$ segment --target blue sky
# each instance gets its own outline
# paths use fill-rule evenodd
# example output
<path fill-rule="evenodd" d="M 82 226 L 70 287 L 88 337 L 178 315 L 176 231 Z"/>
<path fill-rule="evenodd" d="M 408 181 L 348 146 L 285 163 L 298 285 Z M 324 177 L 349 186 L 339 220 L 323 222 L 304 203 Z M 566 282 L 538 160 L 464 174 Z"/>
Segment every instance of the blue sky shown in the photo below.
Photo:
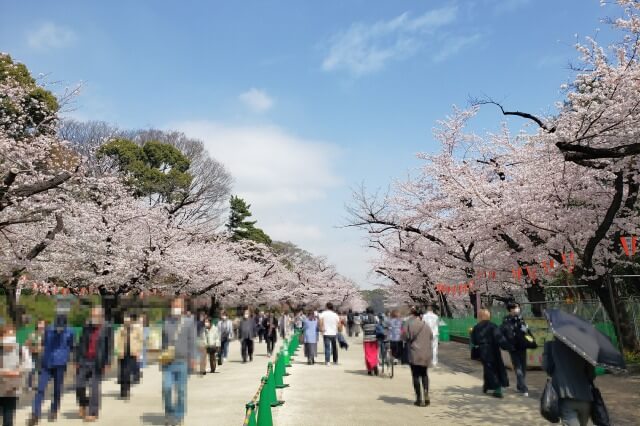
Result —
<path fill-rule="evenodd" d="M 225 163 L 236 179 L 234 190 L 253 204 L 254 216 L 272 237 L 292 241 L 317 254 L 326 255 L 347 275 L 368 287 L 368 254 L 360 232 L 335 228 L 345 223 L 344 205 L 350 201 L 351 189 L 364 183 L 371 188 L 384 187 L 417 166 L 415 152 L 436 150 L 431 133 L 436 121 L 449 113 L 453 105 L 465 106 L 469 95 L 489 95 L 512 107 L 532 112 L 549 112 L 561 95 L 558 87 L 571 76 L 566 65 L 576 58 L 573 43 L 600 28 L 599 39 L 604 41 L 611 33 L 601 18 L 618 14 L 618 9 L 590 0 L 341 1 L 308 2 L 282 1 L 211 2 L 207 1 L 28 1 L 2 0 L 0 7 L 0 49 L 58 84 L 57 89 L 82 83 L 82 92 L 67 115 L 80 119 L 104 120 L 126 128 L 173 128 L 204 140 L 212 155 Z M 494 110 L 483 111 L 474 123 L 480 130 L 495 128 L 502 118 Z"/>

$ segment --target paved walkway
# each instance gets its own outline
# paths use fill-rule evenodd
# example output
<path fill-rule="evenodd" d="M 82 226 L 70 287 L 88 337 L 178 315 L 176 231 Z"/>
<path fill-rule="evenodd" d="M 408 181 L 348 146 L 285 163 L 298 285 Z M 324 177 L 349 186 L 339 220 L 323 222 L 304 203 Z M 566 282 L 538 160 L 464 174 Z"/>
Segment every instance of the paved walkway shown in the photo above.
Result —
<path fill-rule="evenodd" d="M 240 344 L 235 340 L 230 347 L 229 360 L 214 373 L 203 376 L 190 376 L 187 395 L 188 402 L 185 426 L 242 425 L 245 413 L 245 403 L 251 399 L 257 390 L 261 378 L 266 372 L 267 360 L 266 345 L 256 343 L 256 352 L 252 363 L 242 364 L 240 360 Z M 164 414 L 161 393 L 161 375 L 157 366 L 153 365 L 145 369 L 142 383 L 133 387 L 130 401 L 126 402 L 119 399 L 119 386 L 113 379 L 103 382 L 103 398 L 99 420 L 91 424 L 109 426 L 164 425 Z M 84 425 L 79 416 L 74 392 L 68 392 L 63 396 L 61 410 L 57 424 L 63 426 Z M 16 420 L 16 425 L 25 425 L 31 409 L 25 407 L 19 410 Z M 40 424 L 48 425 L 46 418 L 50 404 L 47 400 L 43 406 L 43 419 Z M 31 395 L 22 397 L 31 400 Z"/>
<path fill-rule="evenodd" d="M 481 393 L 480 365 L 463 361 L 462 345 L 455 343 L 442 344 L 441 353 L 452 362 L 429 371 L 431 386 L 431 405 L 425 408 L 413 406 L 414 398 L 409 368 L 397 367 L 395 379 L 368 376 L 364 369 L 362 345 L 359 339 L 353 339 L 349 350 L 340 352 L 339 366 L 319 364 L 308 367 L 300 352 L 284 381 L 291 386 L 281 391 L 280 397 L 286 404 L 273 410 L 275 426 L 348 425 L 415 425 L 420 424 L 443 425 L 545 425 L 538 413 L 539 392 L 535 388 L 529 398 L 516 395 L 512 389 L 507 390 L 505 399 L 498 400 Z M 240 364 L 239 343 L 233 341 L 230 351 L 230 359 L 213 375 L 191 377 L 188 387 L 188 408 L 185 426 L 241 426 L 244 416 L 244 404 L 256 393 L 260 377 L 265 374 L 267 361 L 265 344 L 256 344 L 254 363 Z M 98 425 L 132 426 L 137 425 L 164 425 L 161 392 L 161 375 L 156 365 L 145 369 L 143 382 L 132 389 L 132 399 L 128 402 L 118 399 L 119 389 L 113 378 L 103 383 L 103 404 Z M 78 415 L 74 392 L 67 392 L 64 396 L 58 425 L 83 425 Z M 31 410 L 26 407 L 19 410 L 16 425 L 24 425 Z M 45 417 L 49 406 L 47 401 L 42 409 Z M 610 398 L 621 393 L 616 390 Z M 49 424 L 45 418 L 41 424 Z M 22 398 L 30 400 L 30 395 Z"/>
<path fill-rule="evenodd" d="M 415 398 L 412 385 L 410 371 L 407 367 L 397 367 L 394 379 L 368 376 L 365 371 L 362 345 L 360 341 L 352 341 L 349 350 L 340 352 L 339 366 L 319 364 L 308 367 L 300 355 L 296 360 L 286 381 L 291 386 L 282 392 L 282 398 L 287 402 L 275 411 L 275 422 L 277 426 L 346 425 L 412 425 L 424 424 L 439 425 L 546 425 L 538 413 L 539 405 L 538 399 L 521 397 L 508 390 L 504 399 L 499 400 L 481 393 L 482 382 L 479 378 L 441 366 L 429 370 L 431 406 L 427 407 L 417 407 L 413 405 Z"/>

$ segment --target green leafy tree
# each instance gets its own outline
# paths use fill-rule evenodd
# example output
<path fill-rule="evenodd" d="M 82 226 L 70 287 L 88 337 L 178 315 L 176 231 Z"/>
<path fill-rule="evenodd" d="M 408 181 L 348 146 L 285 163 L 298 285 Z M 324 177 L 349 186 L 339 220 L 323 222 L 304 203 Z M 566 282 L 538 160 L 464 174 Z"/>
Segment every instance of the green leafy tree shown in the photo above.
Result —
<path fill-rule="evenodd" d="M 0 53 L 0 84 L 2 88 L 0 92 L 0 126 L 13 137 L 25 137 L 29 135 L 46 134 L 54 134 L 55 130 L 59 105 L 55 96 L 49 91 L 39 86 L 24 64 L 14 62 L 10 55 Z M 10 89 L 21 89 L 21 94 L 12 96 L 8 95 Z M 26 111 L 25 115 L 19 114 L 20 111 Z"/>
<path fill-rule="evenodd" d="M 127 175 L 129 185 L 134 189 L 136 196 L 147 197 L 160 203 L 179 204 L 189 195 L 190 188 L 193 177 L 188 171 L 190 164 L 189 160 L 183 155 L 181 151 L 170 144 L 153 141 L 147 142 L 142 146 L 128 139 L 115 139 L 101 146 L 97 153 L 99 158 L 108 157 L 115 161 L 120 171 Z"/>
<path fill-rule="evenodd" d="M 256 221 L 246 220 L 252 216 L 250 209 L 251 205 L 247 204 L 243 199 L 233 195 L 230 200 L 230 215 L 227 227 L 232 234 L 232 240 L 236 241 L 246 239 L 261 243 L 271 246 L 272 240 L 262 229 L 255 227 Z"/>

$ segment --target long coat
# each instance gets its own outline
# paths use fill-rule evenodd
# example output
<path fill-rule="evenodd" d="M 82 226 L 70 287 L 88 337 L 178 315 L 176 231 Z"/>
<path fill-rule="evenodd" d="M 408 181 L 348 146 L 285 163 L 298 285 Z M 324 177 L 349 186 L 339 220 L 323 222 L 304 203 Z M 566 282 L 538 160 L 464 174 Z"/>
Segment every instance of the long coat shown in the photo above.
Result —
<path fill-rule="evenodd" d="M 130 328 L 130 355 L 136 358 L 140 356 L 143 346 L 143 331 L 139 326 L 132 325 Z M 122 326 L 117 330 L 115 337 L 115 351 L 119 359 L 123 358 L 125 355 L 126 333 L 127 335 L 126 326 Z"/>
<path fill-rule="evenodd" d="M 428 367 L 432 361 L 432 347 L 433 333 L 429 326 L 419 317 L 413 317 L 407 321 L 406 325 L 405 340 L 408 345 L 408 360 L 411 365 L 423 366 Z"/>
<path fill-rule="evenodd" d="M 498 326 L 489 321 L 480 321 L 473 329 L 471 335 L 471 344 L 477 349 L 479 358 L 483 364 L 484 370 L 484 388 L 494 390 L 500 387 L 509 387 L 509 382 L 506 370 L 502 358 L 500 348 L 507 350 L 512 348 L 503 335 Z"/>

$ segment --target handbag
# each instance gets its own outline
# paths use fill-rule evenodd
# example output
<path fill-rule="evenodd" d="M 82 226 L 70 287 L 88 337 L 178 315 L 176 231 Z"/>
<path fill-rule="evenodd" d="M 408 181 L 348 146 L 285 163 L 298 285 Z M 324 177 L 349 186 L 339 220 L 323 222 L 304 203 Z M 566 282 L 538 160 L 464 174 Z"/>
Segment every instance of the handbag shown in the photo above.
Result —
<path fill-rule="evenodd" d="M 591 419 L 595 426 L 608 426 L 611 424 L 610 421 L 609 414 L 601 394 L 598 388 L 592 383 L 591 387 L 592 391 L 593 401 L 591 407 Z"/>
<path fill-rule="evenodd" d="M 168 345 L 166 349 L 162 350 L 158 357 L 159 364 L 163 367 L 171 363 L 175 360 L 175 343 L 181 330 L 184 322 L 181 317 L 180 323 L 175 332 L 173 338 L 172 342 L 174 343 L 173 345 Z"/>
<path fill-rule="evenodd" d="M 548 378 L 545 386 L 543 390 L 540 402 L 540 412 L 543 418 L 544 418 L 551 423 L 559 423 L 560 417 L 559 397 L 557 391 L 554 386 L 551 378 Z"/>

